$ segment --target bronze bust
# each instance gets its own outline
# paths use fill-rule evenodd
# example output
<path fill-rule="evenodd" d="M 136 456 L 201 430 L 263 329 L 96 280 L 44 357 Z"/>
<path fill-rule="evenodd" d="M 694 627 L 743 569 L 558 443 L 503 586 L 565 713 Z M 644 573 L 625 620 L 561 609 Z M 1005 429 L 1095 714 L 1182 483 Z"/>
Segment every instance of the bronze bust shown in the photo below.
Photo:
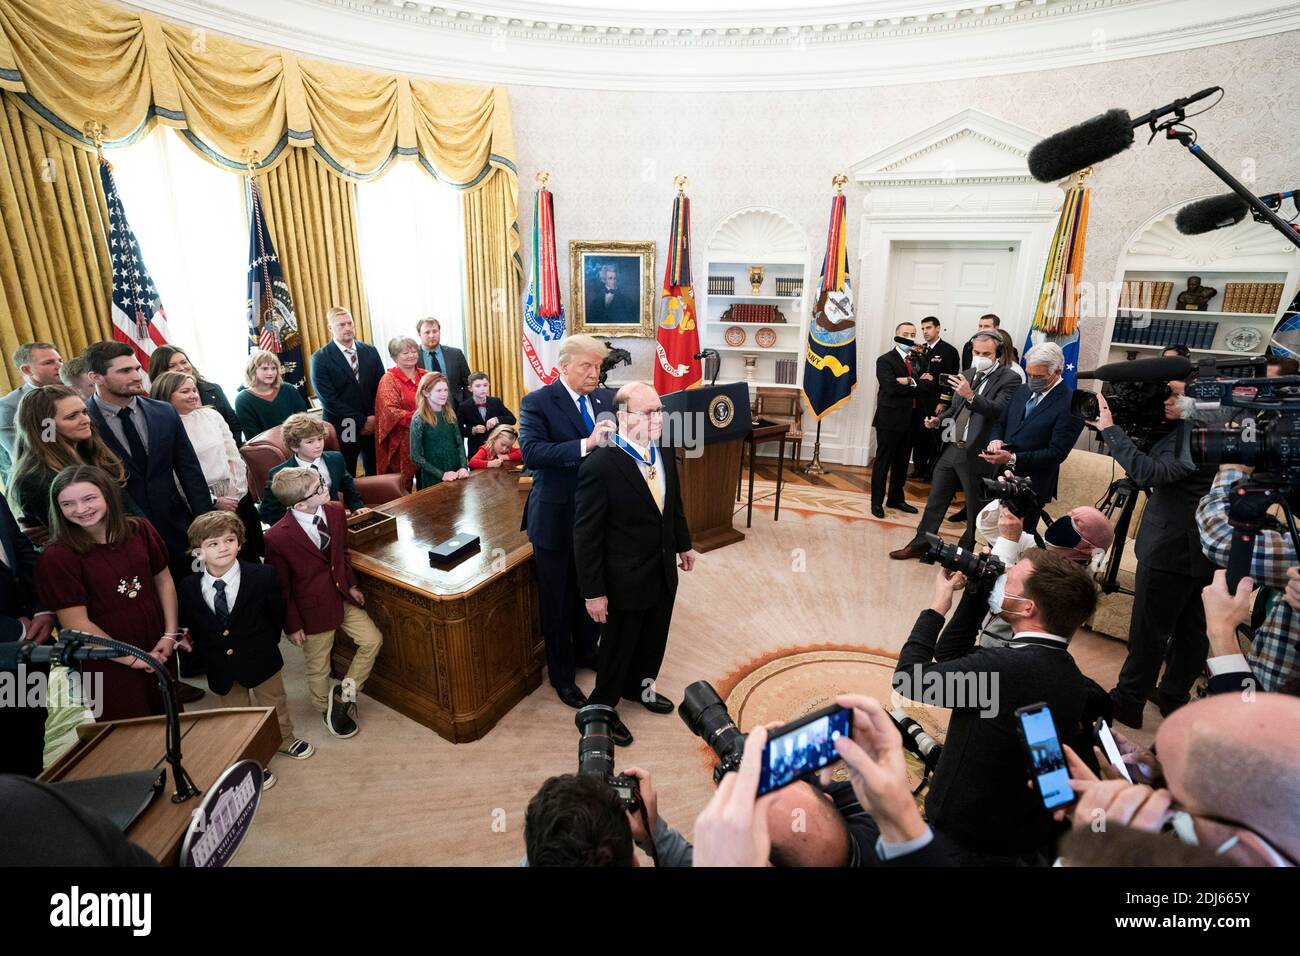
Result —
<path fill-rule="evenodd" d="M 1218 294 L 1218 289 L 1202 286 L 1200 276 L 1190 276 L 1187 281 L 1187 289 L 1177 297 L 1177 310 L 1206 311 L 1210 300 Z"/>

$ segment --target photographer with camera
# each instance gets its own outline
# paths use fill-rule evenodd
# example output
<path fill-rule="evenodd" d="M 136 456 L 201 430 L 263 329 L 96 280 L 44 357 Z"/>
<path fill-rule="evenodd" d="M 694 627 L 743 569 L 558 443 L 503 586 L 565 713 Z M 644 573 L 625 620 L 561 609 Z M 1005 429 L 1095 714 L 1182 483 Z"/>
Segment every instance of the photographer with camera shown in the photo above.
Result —
<path fill-rule="evenodd" d="M 1151 490 L 1134 545 L 1138 563 L 1128 641 L 1128 654 L 1111 695 L 1115 720 L 1134 728 L 1142 728 L 1144 703 L 1152 698 L 1164 717 L 1188 701 L 1191 687 L 1204 668 L 1208 650 L 1201 591 L 1210 581 L 1214 569 L 1203 553 L 1194 520 L 1199 502 L 1209 489 L 1214 473 L 1213 465 L 1196 465 L 1191 456 L 1192 425 L 1187 419 L 1194 408 L 1193 400 L 1166 390 L 1163 405 L 1167 431 L 1144 452 L 1115 422 L 1105 397 L 1097 395 L 1098 416 L 1088 423 L 1098 430 L 1110 454 L 1137 485 Z M 1163 661 L 1166 665 L 1158 689 L 1156 683 Z"/>
<path fill-rule="evenodd" d="M 1014 639 L 1005 647 L 976 648 L 977 620 L 959 632 L 947 629 L 943 659 L 935 650 L 956 592 L 966 586 L 966 576 L 940 569 L 931 607 L 921 612 L 900 654 L 892 685 L 903 697 L 952 710 L 947 737 L 926 798 L 926 814 L 932 828 L 957 845 L 960 862 L 970 865 L 1046 863 L 1060 829 L 1036 792 L 1027 787 L 1024 758 L 1016 727 L 1015 709 L 1039 702 L 1048 704 L 1063 742 L 1077 742 L 1088 733 L 1084 726 L 1091 682 L 1082 674 L 1068 648 L 1071 638 L 1096 609 L 1097 591 L 1089 572 L 1073 561 L 1041 549 L 1032 549 L 999 579 L 988 599 L 988 607 L 1008 621 Z"/>

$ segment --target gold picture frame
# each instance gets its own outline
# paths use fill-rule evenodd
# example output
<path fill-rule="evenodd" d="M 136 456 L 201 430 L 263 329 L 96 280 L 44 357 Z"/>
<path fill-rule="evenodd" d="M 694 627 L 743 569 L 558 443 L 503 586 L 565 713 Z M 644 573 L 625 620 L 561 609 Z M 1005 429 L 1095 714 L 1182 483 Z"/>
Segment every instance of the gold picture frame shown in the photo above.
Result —
<path fill-rule="evenodd" d="M 573 332 L 598 336 L 653 338 L 655 334 L 654 303 L 654 278 L 656 247 L 654 241 L 610 241 L 571 240 L 569 244 L 571 285 L 570 308 Z M 628 285 L 634 278 L 637 284 L 636 290 L 629 290 Z"/>

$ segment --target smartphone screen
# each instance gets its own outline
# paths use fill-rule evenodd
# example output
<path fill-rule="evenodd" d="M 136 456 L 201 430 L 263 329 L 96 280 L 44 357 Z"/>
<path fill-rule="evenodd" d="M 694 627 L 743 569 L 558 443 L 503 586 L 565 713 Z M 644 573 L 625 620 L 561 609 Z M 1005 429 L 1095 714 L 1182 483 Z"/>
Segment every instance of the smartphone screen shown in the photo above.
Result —
<path fill-rule="evenodd" d="M 762 795 L 785 786 L 840 759 L 834 745 L 834 739 L 850 734 L 852 716 L 848 708 L 832 707 L 786 725 L 773 731 L 764 750 L 758 793 Z"/>
<path fill-rule="evenodd" d="M 1110 762 L 1130 784 L 1133 781 L 1127 766 L 1124 762 L 1115 740 L 1107 722 L 1104 718 L 1099 718 L 1096 723 L 1095 734 L 1105 755 Z"/>
<path fill-rule="evenodd" d="M 1046 808 L 1051 810 L 1070 802 L 1076 797 L 1069 785 L 1069 777 L 1064 755 L 1049 708 L 1045 704 L 1017 710 L 1023 740 L 1028 752 L 1031 771 Z"/>

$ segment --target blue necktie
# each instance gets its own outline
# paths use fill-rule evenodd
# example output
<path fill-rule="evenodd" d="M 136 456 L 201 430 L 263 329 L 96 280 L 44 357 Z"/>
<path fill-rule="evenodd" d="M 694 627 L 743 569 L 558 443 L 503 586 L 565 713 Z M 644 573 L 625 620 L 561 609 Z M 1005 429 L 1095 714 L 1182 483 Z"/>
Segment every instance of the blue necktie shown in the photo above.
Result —
<path fill-rule="evenodd" d="M 1034 392 L 1025 407 L 1024 417 L 1027 418 L 1038 403 L 1043 394 Z"/>
<path fill-rule="evenodd" d="M 213 582 L 213 586 L 215 591 L 214 598 L 214 611 L 220 621 L 223 625 L 228 622 L 230 615 L 227 599 L 225 593 L 226 581 L 218 579 Z"/>
<path fill-rule="evenodd" d="M 595 422 L 588 408 L 586 396 L 579 396 L 578 401 L 579 410 L 586 429 L 587 435 L 589 435 L 593 432 Z"/>

